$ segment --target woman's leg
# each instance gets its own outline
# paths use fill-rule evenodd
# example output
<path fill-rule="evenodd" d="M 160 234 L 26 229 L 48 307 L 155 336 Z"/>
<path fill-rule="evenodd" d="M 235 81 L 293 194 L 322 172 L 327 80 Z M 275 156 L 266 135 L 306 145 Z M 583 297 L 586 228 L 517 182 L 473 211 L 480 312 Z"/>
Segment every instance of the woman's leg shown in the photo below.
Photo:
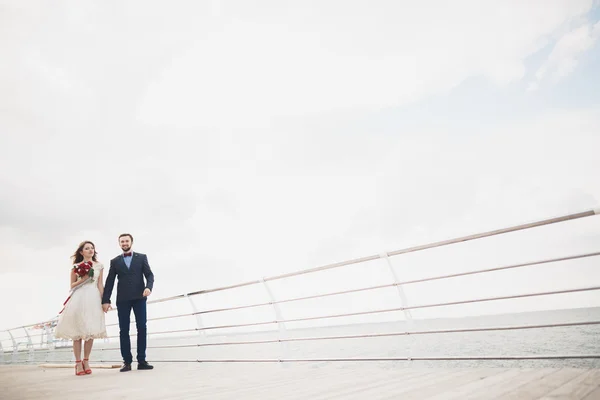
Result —
<path fill-rule="evenodd" d="M 89 359 L 93 345 L 94 339 L 91 339 L 84 342 L 84 357 L 83 366 L 86 371 L 91 371 L 89 367 Z"/>
<path fill-rule="evenodd" d="M 77 340 L 73 340 L 73 350 L 76 362 L 76 366 L 76 371 L 79 372 L 83 371 L 83 367 L 82 367 L 81 363 L 77 363 L 77 361 L 81 361 L 81 355 L 82 343 L 81 339 Z"/>

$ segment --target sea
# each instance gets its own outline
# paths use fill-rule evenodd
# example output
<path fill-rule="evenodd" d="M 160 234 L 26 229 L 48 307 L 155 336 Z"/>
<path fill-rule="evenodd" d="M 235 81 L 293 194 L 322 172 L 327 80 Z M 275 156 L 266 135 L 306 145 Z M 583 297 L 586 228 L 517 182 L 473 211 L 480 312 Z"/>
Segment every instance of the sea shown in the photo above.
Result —
<path fill-rule="evenodd" d="M 565 355 L 600 354 L 600 325 L 592 325 L 494 331 L 464 332 L 316 340 L 250 344 L 204 346 L 205 344 L 247 341 L 276 340 L 280 338 L 300 338 L 374 334 L 400 332 L 526 325 L 592 321 L 600 321 L 600 307 L 455 318 L 417 319 L 410 324 L 406 321 L 350 324 L 311 328 L 295 329 L 286 326 L 258 332 L 237 332 L 222 334 L 218 330 L 194 332 L 190 334 L 153 334 L 149 326 L 147 358 L 151 362 L 188 362 L 230 360 L 255 360 L 406 357 L 453 357 Z M 576 359 L 519 360 L 442 360 L 378 361 L 311 361 L 314 366 L 336 363 L 342 368 L 352 368 L 362 363 L 377 364 L 383 368 L 434 367 L 444 368 L 453 367 L 586 368 L 600 368 L 600 359 Z M 5 364 L 74 362 L 69 341 L 52 350 L 42 349 L 29 350 L 22 348 L 18 353 L 4 352 L 0 362 Z M 122 363 L 117 338 L 95 340 L 92 358 L 94 362 Z M 136 336 L 131 337 L 135 360 Z M 119 334 L 114 325 L 111 329 L 112 334 Z"/>

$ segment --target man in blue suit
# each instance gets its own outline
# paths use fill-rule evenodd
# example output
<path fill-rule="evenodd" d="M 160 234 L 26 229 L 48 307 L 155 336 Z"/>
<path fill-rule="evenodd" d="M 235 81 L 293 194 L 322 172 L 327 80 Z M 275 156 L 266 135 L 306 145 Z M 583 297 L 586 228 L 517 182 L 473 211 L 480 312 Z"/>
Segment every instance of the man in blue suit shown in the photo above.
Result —
<path fill-rule="evenodd" d="M 121 234 L 119 238 L 119 244 L 124 253 L 110 260 L 110 268 L 108 273 L 102 298 L 102 305 L 105 313 L 112 308 L 110 299 L 116 276 L 118 280 L 116 300 L 120 332 L 120 348 L 124 363 L 121 372 L 130 371 L 132 362 L 131 345 L 129 333 L 130 327 L 130 317 L 132 308 L 135 316 L 137 331 L 137 354 L 138 370 L 148 370 L 154 367 L 146 362 L 147 319 L 146 308 L 147 298 L 152 292 L 154 281 L 154 277 L 145 254 L 131 251 L 133 240 L 132 234 Z M 143 277 L 147 278 L 145 284 Z"/>

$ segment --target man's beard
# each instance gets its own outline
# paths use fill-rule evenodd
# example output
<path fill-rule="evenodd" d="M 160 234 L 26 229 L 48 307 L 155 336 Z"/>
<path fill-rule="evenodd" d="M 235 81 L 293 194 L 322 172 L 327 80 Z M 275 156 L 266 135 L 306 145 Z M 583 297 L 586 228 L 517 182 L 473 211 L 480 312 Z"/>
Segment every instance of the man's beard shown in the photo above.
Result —
<path fill-rule="evenodd" d="M 129 246 L 125 246 L 127 247 L 122 247 L 123 252 L 127 252 L 129 251 L 131 247 Z"/>

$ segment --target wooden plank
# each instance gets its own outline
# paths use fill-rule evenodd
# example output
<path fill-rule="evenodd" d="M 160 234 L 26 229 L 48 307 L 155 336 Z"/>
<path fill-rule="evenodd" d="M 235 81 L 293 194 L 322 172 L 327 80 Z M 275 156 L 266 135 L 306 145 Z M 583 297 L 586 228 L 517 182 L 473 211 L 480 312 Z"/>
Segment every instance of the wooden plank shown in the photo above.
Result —
<path fill-rule="evenodd" d="M 319 372 L 298 370 L 294 368 L 288 371 L 274 371 L 270 374 L 259 371 L 256 376 L 252 376 L 248 382 L 234 382 L 234 385 L 212 389 L 203 393 L 214 399 L 225 398 L 246 398 L 254 393 L 262 394 L 269 393 L 277 393 L 287 398 L 300 392 L 310 391 L 314 393 L 319 387 L 328 387 L 337 382 L 342 382 L 346 385 L 350 382 L 354 381 L 361 385 L 364 382 L 368 382 L 376 378 L 370 374 L 364 374 L 358 377 L 355 370 L 345 371 L 326 369 Z"/>
<path fill-rule="evenodd" d="M 289 398 L 291 394 L 295 394 L 300 389 L 307 388 L 317 391 L 321 387 L 327 387 L 333 382 L 351 382 L 356 379 L 356 371 L 343 370 L 331 368 L 315 370 L 309 370 L 302 368 L 293 368 L 289 370 L 283 370 L 275 368 L 255 368 L 250 372 L 246 369 L 229 371 L 237 379 L 231 380 L 226 384 L 221 384 L 220 380 L 214 385 L 207 386 L 201 390 L 196 390 L 187 395 L 187 399 L 202 395 L 207 398 L 218 400 L 218 399 L 257 398 L 263 399 L 274 398 Z M 372 378 L 363 377 L 367 382 Z M 176 397 L 171 394 L 165 398 Z"/>
<path fill-rule="evenodd" d="M 551 373 L 539 379 L 518 387 L 513 387 L 512 390 L 502 396 L 502 400 L 538 399 L 548 393 L 585 372 L 585 370 L 568 368 L 570 369 L 563 369 L 555 370 Z"/>
<path fill-rule="evenodd" d="M 587 395 L 581 400 L 600 400 L 600 386 L 598 386 L 591 392 Z"/>
<path fill-rule="evenodd" d="M 461 400 L 466 396 L 473 392 L 477 391 L 483 388 L 499 383 L 504 383 L 509 384 L 512 379 L 518 376 L 522 371 L 518 369 L 508 369 L 496 374 L 484 377 L 476 381 L 473 381 L 436 395 L 427 400 Z"/>
<path fill-rule="evenodd" d="M 600 381 L 600 370 L 595 370 L 591 369 L 584 372 L 584 373 L 569 381 L 542 397 L 541 399 L 547 400 L 566 399 L 573 400 L 578 399 L 582 399 L 590 393 L 594 391 Z"/>
<path fill-rule="evenodd" d="M 393 371 L 388 371 L 377 369 L 360 368 L 351 370 L 350 374 L 340 375 L 339 373 L 327 374 L 323 376 L 324 379 L 309 381 L 302 385 L 293 383 L 286 385 L 281 385 L 275 390 L 271 390 L 265 391 L 263 387 L 248 388 L 239 386 L 231 390 L 227 390 L 225 396 L 222 396 L 223 392 L 209 396 L 216 399 L 224 398 L 264 398 L 307 399 L 315 400 L 322 396 L 329 398 L 336 394 L 355 387 L 360 387 L 380 381 L 388 381 L 393 378 Z M 403 376 L 411 375 L 409 376 L 424 375 L 422 371 L 414 371 L 410 370 L 403 372 Z M 293 372 L 293 377 L 297 374 Z M 268 397 L 265 393 L 269 393 Z"/>
<path fill-rule="evenodd" d="M 392 390 L 389 395 L 377 397 L 383 399 L 397 399 L 399 395 L 403 399 L 422 399 L 437 395 L 441 393 L 446 393 L 455 390 L 459 387 L 501 373 L 505 370 L 498 368 L 489 368 L 487 369 L 464 369 L 462 374 L 458 375 L 453 375 L 449 374 L 440 376 L 440 379 L 433 380 L 429 382 L 425 382 L 425 384 L 418 388 L 414 388 L 410 390 L 405 390 L 400 383 L 396 390 Z"/>
<path fill-rule="evenodd" d="M 553 369 L 532 369 L 529 368 L 525 369 L 520 369 L 518 376 L 512 377 L 508 383 L 503 381 L 486 385 L 465 395 L 462 399 L 465 400 L 493 399 L 505 399 L 504 395 L 518 387 L 537 381 L 553 372 Z"/>
<path fill-rule="evenodd" d="M 360 399 L 369 398 L 372 392 L 379 393 L 386 390 L 388 386 L 394 386 L 401 382 L 406 387 L 417 387 L 440 376 L 443 372 L 439 370 L 431 369 L 419 369 L 411 371 L 402 371 L 399 373 L 393 373 L 386 375 L 380 374 L 376 377 L 366 381 L 361 381 L 337 382 L 337 385 L 324 388 L 310 397 L 311 400 L 318 400 L 342 398 L 347 399 L 358 398 Z M 450 374 L 455 372 L 446 370 L 445 372 Z"/>

